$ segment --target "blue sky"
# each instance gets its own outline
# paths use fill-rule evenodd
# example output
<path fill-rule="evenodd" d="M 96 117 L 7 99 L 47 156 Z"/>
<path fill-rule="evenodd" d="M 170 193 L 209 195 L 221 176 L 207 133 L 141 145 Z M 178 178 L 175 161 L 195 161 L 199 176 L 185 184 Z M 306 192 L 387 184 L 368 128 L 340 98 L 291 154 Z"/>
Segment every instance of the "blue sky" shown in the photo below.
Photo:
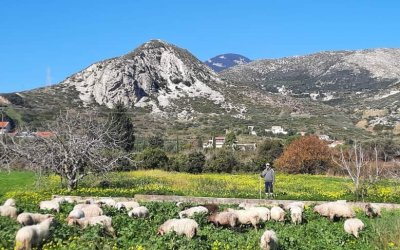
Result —
<path fill-rule="evenodd" d="M 159 38 L 187 49 L 203 61 L 218 54 L 230 52 L 242 54 L 252 59 L 271 58 L 305 54 L 326 50 L 358 49 L 384 47 L 400 47 L 400 13 L 400 1 L 338 0 L 331 1 L 269 0 L 250 1 L 220 0 L 159 0 L 109 1 L 45 0 L 31 1 L 1 0 L 0 5 L 0 93 L 25 90 L 43 86 L 49 83 L 57 83 L 74 73 L 97 61 L 124 54 L 150 39 Z"/>

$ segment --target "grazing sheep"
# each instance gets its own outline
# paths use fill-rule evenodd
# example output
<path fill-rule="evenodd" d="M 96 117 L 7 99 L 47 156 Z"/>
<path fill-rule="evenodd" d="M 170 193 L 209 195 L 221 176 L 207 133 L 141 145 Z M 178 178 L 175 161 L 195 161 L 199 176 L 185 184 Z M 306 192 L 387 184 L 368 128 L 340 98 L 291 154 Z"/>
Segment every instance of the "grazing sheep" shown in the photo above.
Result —
<path fill-rule="evenodd" d="M 34 246 L 40 246 L 47 237 L 48 237 L 49 233 L 49 229 L 51 224 L 53 220 L 53 218 L 49 218 L 36 225 L 26 226 L 25 226 L 18 230 L 17 234 L 16 235 L 16 242 L 15 249 L 20 250 L 29 250 Z"/>
<path fill-rule="evenodd" d="M 243 202 L 239 204 L 238 207 L 241 208 L 245 209 L 246 208 L 255 207 L 255 205 L 250 203 Z"/>
<path fill-rule="evenodd" d="M 179 217 L 182 218 L 191 217 L 196 213 L 208 213 L 208 209 L 206 207 L 200 206 L 195 206 L 197 207 L 192 207 L 188 209 L 184 210 L 180 212 L 179 213 Z"/>
<path fill-rule="evenodd" d="M 92 204 L 87 204 L 87 205 L 82 207 L 81 209 L 86 217 L 94 217 L 103 215 L 103 211 L 98 205 Z M 75 211 L 75 208 L 74 209 Z"/>
<path fill-rule="evenodd" d="M 360 231 L 364 228 L 364 224 L 361 220 L 356 218 L 351 218 L 353 219 L 347 219 L 344 223 L 344 230 L 348 233 L 354 235 L 357 239 L 359 235 L 359 231 Z"/>
<path fill-rule="evenodd" d="M 3 205 L 5 206 L 9 206 L 16 207 L 16 201 L 14 199 L 10 198 L 11 199 L 7 199 L 4 203 Z"/>
<path fill-rule="evenodd" d="M 90 225 L 101 225 L 106 231 L 107 232 L 114 237 L 115 237 L 115 232 L 112 226 L 112 218 L 107 216 L 101 215 L 103 216 L 87 217 L 86 217 L 78 219 L 71 219 L 68 224 L 69 225 L 77 225 L 82 229 L 84 229 Z"/>
<path fill-rule="evenodd" d="M 60 210 L 60 204 L 57 202 L 52 200 L 50 201 L 41 201 L 39 205 L 40 209 L 43 210 L 51 210 L 57 212 L 61 211 Z"/>
<path fill-rule="evenodd" d="M 238 224 L 238 216 L 233 212 L 222 212 L 220 213 L 214 213 L 209 216 L 208 217 L 208 221 L 212 223 L 216 226 L 229 226 L 232 228 L 236 227 Z"/>
<path fill-rule="evenodd" d="M 365 214 L 369 217 L 376 217 L 381 216 L 381 210 L 379 206 L 375 204 L 369 203 L 365 205 L 365 210 L 364 208 Z"/>
<path fill-rule="evenodd" d="M 295 224 L 301 224 L 302 220 L 302 208 L 301 208 L 297 206 L 291 206 L 290 210 L 291 218 L 292 222 Z"/>
<path fill-rule="evenodd" d="M 54 215 L 50 214 L 49 214 L 29 213 L 25 212 L 18 215 L 17 220 L 21 225 L 25 226 L 37 224 L 42 222 L 47 219 L 52 218 L 54 218 Z"/>
<path fill-rule="evenodd" d="M 279 206 L 275 206 L 271 208 L 271 219 L 277 221 L 283 222 L 285 220 L 285 216 L 286 212 L 280 207 Z"/>
<path fill-rule="evenodd" d="M 264 222 L 269 221 L 271 217 L 271 213 L 269 209 L 265 207 L 247 206 L 245 206 L 244 209 L 246 210 L 250 210 L 257 211 L 262 222 Z"/>
<path fill-rule="evenodd" d="M 278 239 L 276 233 L 272 230 L 266 230 L 261 237 L 260 244 L 261 249 L 266 250 L 278 250 Z"/>
<path fill-rule="evenodd" d="M 329 212 L 328 208 L 331 203 L 334 203 L 332 202 L 327 202 L 329 203 L 325 203 L 318 205 L 316 205 L 313 210 L 315 212 L 316 212 L 322 216 L 327 217 L 329 216 Z"/>
<path fill-rule="evenodd" d="M 336 218 L 351 218 L 355 217 L 355 213 L 353 209 L 349 205 L 342 203 L 336 203 L 328 206 L 328 217 L 332 220 L 334 220 Z"/>
<path fill-rule="evenodd" d="M 142 206 L 141 206 L 134 208 L 130 211 L 128 212 L 128 216 L 133 217 L 143 218 L 148 216 L 149 215 L 149 211 L 146 207 Z"/>
<path fill-rule="evenodd" d="M 237 215 L 238 219 L 238 222 L 241 224 L 246 225 L 251 224 L 257 231 L 257 224 L 259 224 L 261 219 L 257 211 L 251 210 L 236 210 L 228 208 L 227 212 L 233 212 Z"/>
<path fill-rule="evenodd" d="M 199 229 L 196 221 L 192 219 L 184 218 L 182 219 L 170 219 L 165 222 L 158 228 L 158 233 L 156 234 L 163 235 L 169 232 L 174 232 L 178 235 L 184 235 L 189 238 L 193 238 L 197 233 Z"/>
<path fill-rule="evenodd" d="M 77 199 L 73 197 L 65 197 L 64 199 L 66 200 L 64 201 L 70 204 L 74 204 L 73 203 L 77 202 Z"/>
<path fill-rule="evenodd" d="M 116 203 L 116 201 L 114 199 L 110 198 L 104 198 L 99 200 L 95 203 L 102 205 L 100 206 L 106 205 L 104 206 L 115 207 Z"/>
<path fill-rule="evenodd" d="M 285 210 L 290 211 L 291 208 L 293 207 L 297 207 L 301 208 L 302 213 L 303 212 L 305 207 L 305 204 L 302 202 L 296 201 L 297 202 L 292 202 L 285 206 Z"/>
<path fill-rule="evenodd" d="M 212 214 L 218 211 L 219 210 L 219 206 L 216 204 L 202 204 L 204 205 L 200 205 L 202 206 L 206 208 L 207 208 L 208 212 L 211 214 Z"/>
<path fill-rule="evenodd" d="M 1 207 L 0 205 L 0 216 L 10 217 L 11 218 L 16 219 L 17 217 L 17 208 L 13 206 L 2 205 Z"/>
<path fill-rule="evenodd" d="M 118 202 L 115 204 L 115 208 L 118 210 L 125 209 L 127 210 L 135 208 L 140 206 L 138 202 L 134 201 L 127 201 L 125 202 Z"/>
<path fill-rule="evenodd" d="M 85 217 L 85 215 L 83 211 L 84 210 L 79 209 L 75 209 L 71 211 L 68 216 L 66 220 L 68 225 L 69 223 L 70 225 L 70 221 L 72 221 L 74 219 L 79 219 Z"/>
<path fill-rule="evenodd" d="M 53 198 L 52 201 L 54 201 L 60 204 L 62 204 L 66 202 L 66 199 L 63 197 L 55 197 L 57 198 Z"/>

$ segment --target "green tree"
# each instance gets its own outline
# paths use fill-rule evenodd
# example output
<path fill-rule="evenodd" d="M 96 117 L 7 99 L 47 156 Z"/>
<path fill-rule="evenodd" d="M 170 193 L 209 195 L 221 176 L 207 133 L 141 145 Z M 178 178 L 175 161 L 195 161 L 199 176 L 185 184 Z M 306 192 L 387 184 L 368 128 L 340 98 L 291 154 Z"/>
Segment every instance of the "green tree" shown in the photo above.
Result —
<path fill-rule="evenodd" d="M 119 138 L 113 138 L 119 146 L 128 152 L 133 150 L 134 146 L 135 139 L 133 122 L 128 114 L 128 110 L 123 103 L 119 101 L 113 107 L 109 121 L 111 123 L 112 127 L 116 132 L 116 136 Z"/>
<path fill-rule="evenodd" d="M 225 141 L 224 146 L 227 147 L 232 147 L 233 144 L 237 141 L 236 136 L 234 132 L 231 132 L 227 134 L 225 138 Z"/>
<path fill-rule="evenodd" d="M 257 150 L 256 155 L 253 161 L 256 168 L 256 170 L 258 165 L 258 170 L 260 170 L 264 168 L 264 164 L 267 162 L 272 162 L 281 155 L 283 151 L 283 147 L 282 143 L 278 140 L 266 139 L 258 146 Z"/>
<path fill-rule="evenodd" d="M 206 160 L 205 156 L 203 153 L 199 152 L 193 152 L 188 155 L 188 157 L 186 169 L 185 171 L 191 173 L 201 173 L 203 170 Z"/>
<path fill-rule="evenodd" d="M 161 150 L 164 146 L 164 140 L 162 136 L 157 134 L 157 135 L 150 137 L 148 141 L 150 149 L 151 148 L 161 148 Z"/>
<path fill-rule="evenodd" d="M 167 166 L 168 162 L 168 158 L 164 151 L 158 148 L 148 148 L 144 150 L 137 156 L 137 163 L 139 168 L 144 169 L 165 169 Z"/>
<path fill-rule="evenodd" d="M 232 151 L 230 150 L 220 150 L 217 154 L 213 156 L 209 163 L 206 167 L 205 170 L 211 172 L 218 172 L 218 173 L 222 172 L 231 173 L 234 168 L 238 165 L 238 162 L 235 157 Z"/>

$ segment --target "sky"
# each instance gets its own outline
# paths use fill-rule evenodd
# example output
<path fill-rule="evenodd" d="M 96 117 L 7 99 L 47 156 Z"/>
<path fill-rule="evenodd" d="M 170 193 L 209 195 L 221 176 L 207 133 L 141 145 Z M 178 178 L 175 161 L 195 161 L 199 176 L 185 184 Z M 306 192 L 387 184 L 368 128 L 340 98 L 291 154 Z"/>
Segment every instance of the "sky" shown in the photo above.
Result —
<path fill-rule="evenodd" d="M 192 0 L 115 0 L 111 1 L 95 0 L 39 0 L 35 1 L 21 0 L 1 0 L 0 8 L 0 93 L 22 91 L 54 84 L 98 61 L 122 55 L 133 50 L 141 44 L 151 39 L 161 39 L 187 49 L 202 61 L 223 53 L 238 53 L 253 59 L 277 58 L 287 56 L 300 55 L 329 50 L 348 50 L 385 47 L 394 48 L 400 47 L 400 13 L 400 0 L 336 0 L 332 1 L 318 0 Z"/>

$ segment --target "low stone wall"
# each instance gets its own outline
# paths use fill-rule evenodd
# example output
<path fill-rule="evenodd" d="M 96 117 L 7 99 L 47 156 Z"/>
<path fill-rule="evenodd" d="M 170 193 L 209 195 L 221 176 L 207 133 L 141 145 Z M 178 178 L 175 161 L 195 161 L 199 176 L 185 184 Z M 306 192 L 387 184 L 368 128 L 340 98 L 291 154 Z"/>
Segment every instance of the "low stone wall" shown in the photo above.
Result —
<path fill-rule="evenodd" d="M 187 202 L 199 204 L 215 203 L 216 204 L 227 204 L 231 205 L 235 204 L 246 203 L 257 205 L 266 206 L 272 206 L 280 204 L 286 205 L 297 200 L 279 200 L 257 199 L 228 198 L 201 197 L 184 196 L 162 195 L 144 195 L 138 194 L 133 197 L 135 198 L 127 197 L 106 197 L 84 196 L 67 196 L 53 195 L 53 198 L 60 197 L 68 197 L 76 200 L 79 204 L 89 199 L 93 199 L 112 198 L 116 201 L 127 201 L 150 202 Z M 382 208 L 389 209 L 400 209 L 400 204 L 384 203 L 373 203 L 378 205 Z M 354 207 L 363 208 L 368 202 L 346 202 Z M 314 205 L 329 202 L 327 201 L 301 201 L 308 205 Z"/>

